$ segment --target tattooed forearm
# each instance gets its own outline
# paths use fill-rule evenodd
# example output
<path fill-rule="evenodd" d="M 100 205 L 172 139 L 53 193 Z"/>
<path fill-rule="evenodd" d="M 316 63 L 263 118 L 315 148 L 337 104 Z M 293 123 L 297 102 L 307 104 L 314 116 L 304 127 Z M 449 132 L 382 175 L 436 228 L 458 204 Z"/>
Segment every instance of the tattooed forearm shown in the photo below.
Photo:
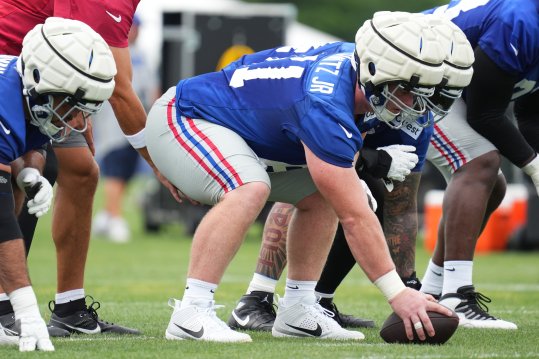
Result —
<path fill-rule="evenodd" d="M 294 206 L 283 203 L 276 203 L 268 216 L 264 227 L 263 240 L 257 264 L 256 273 L 277 280 L 279 279 L 287 263 L 286 254 L 286 243 L 288 226 L 294 210 Z"/>
<path fill-rule="evenodd" d="M 401 277 L 409 277 L 415 270 L 415 253 L 416 239 L 418 228 L 417 205 L 417 195 L 420 178 L 420 173 L 413 172 L 407 176 L 404 182 L 396 183 L 393 191 L 386 193 L 384 204 L 384 231 L 393 260 L 396 266 L 397 271 Z"/>

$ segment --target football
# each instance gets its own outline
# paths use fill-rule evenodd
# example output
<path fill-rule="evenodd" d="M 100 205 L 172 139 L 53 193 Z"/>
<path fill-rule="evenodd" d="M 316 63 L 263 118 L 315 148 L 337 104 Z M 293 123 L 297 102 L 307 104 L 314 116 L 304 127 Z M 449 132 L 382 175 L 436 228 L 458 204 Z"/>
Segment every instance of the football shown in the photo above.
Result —
<path fill-rule="evenodd" d="M 414 339 L 410 341 L 407 337 L 402 319 L 394 312 L 386 319 L 381 328 L 380 335 L 387 343 L 420 344 L 443 344 L 450 339 L 458 327 L 459 319 L 455 312 L 449 317 L 436 312 L 431 312 L 427 312 L 435 331 L 435 336 L 429 337 L 427 333 L 425 341 L 421 341 L 417 335 L 417 334 L 414 328 Z"/>

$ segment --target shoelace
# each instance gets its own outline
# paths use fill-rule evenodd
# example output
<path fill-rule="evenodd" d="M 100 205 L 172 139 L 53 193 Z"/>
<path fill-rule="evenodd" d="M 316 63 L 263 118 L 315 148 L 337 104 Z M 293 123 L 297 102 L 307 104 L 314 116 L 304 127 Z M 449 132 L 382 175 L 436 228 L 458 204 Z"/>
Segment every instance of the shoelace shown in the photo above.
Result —
<path fill-rule="evenodd" d="M 333 319 L 335 317 L 335 313 L 332 311 L 327 309 L 318 303 L 315 303 L 314 306 L 315 309 L 320 313 L 325 316 Z"/>
<path fill-rule="evenodd" d="M 333 319 L 335 319 L 342 327 L 342 323 L 341 314 L 336 305 L 334 302 L 331 302 L 325 305 L 324 304 L 320 304 L 320 300 L 319 303 L 319 305 L 328 311 L 332 312 L 333 314 Z"/>
<path fill-rule="evenodd" d="M 492 300 L 488 297 L 484 295 L 481 293 L 473 291 L 465 294 L 469 306 L 473 306 L 475 305 L 479 310 L 484 315 L 488 318 L 495 318 L 492 316 L 488 313 L 489 309 L 486 303 L 491 303 Z"/>

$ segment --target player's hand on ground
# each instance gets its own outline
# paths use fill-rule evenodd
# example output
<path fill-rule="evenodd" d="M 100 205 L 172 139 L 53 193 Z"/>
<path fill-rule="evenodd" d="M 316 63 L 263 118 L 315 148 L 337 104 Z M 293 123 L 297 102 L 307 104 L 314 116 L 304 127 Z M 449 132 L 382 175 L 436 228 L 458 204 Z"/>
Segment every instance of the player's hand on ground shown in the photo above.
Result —
<path fill-rule="evenodd" d="M 396 144 L 377 148 L 377 150 L 387 152 L 391 157 L 391 164 L 387 176 L 390 179 L 402 182 L 405 178 L 418 163 L 418 156 L 414 153 L 416 149 L 414 146 L 406 145 Z"/>
<path fill-rule="evenodd" d="M 21 323 L 21 333 L 19 341 L 19 351 L 24 352 L 37 350 L 46 351 L 54 351 L 55 349 L 49 337 L 49 335 L 45 321 L 40 317 L 24 317 L 20 319 Z"/>
<path fill-rule="evenodd" d="M 413 340 L 413 327 L 421 341 L 426 339 L 426 333 L 431 337 L 436 334 L 426 311 L 433 311 L 448 316 L 452 315 L 451 310 L 437 303 L 432 296 L 420 292 L 410 288 L 406 288 L 391 300 L 390 304 L 393 310 L 403 321 L 408 339 Z"/>

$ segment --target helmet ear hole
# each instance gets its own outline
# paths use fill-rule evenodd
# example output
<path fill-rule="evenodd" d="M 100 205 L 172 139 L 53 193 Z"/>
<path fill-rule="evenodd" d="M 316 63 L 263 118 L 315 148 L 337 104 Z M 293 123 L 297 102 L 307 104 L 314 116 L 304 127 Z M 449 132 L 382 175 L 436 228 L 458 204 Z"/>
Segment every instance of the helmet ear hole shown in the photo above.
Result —
<path fill-rule="evenodd" d="M 376 72 L 376 67 L 374 63 L 373 62 L 369 62 L 368 66 L 368 70 L 371 76 L 374 76 Z"/>
<path fill-rule="evenodd" d="M 32 74 L 34 81 L 36 84 L 40 82 L 40 73 L 38 69 L 36 67 L 32 72 Z"/>

